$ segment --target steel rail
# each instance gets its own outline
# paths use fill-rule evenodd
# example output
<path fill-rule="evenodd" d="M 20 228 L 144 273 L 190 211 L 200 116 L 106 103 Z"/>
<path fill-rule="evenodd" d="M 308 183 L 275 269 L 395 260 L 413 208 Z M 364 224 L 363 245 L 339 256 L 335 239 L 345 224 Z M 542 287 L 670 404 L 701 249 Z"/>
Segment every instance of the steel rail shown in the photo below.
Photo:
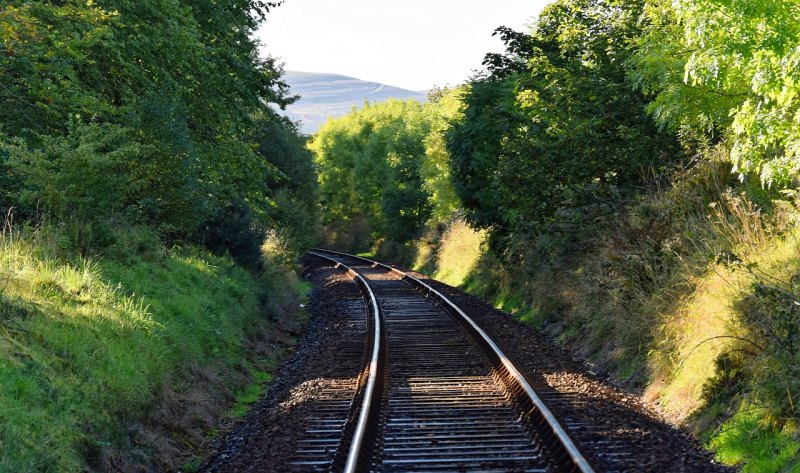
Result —
<path fill-rule="evenodd" d="M 367 293 L 373 316 L 373 344 L 371 357 L 369 362 L 368 377 L 362 400 L 357 423 L 352 439 L 343 471 L 345 473 L 356 473 L 361 465 L 362 453 L 370 416 L 374 406 L 375 393 L 378 380 L 378 373 L 384 372 L 383 359 L 381 355 L 382 345 L 382 320 L 380 306 L 374 293 L 365 279 L 357 272 L 346 265 L 316 251 L 309 251 L 310 254 L 331 262 L 345 269 Z"/>
<path fill-rule="evenodd" d="M 440 302 L 452 313 L 456 314 L 466 325 L 469 330 L 484 347 L 488 347 L 514 381 L 522 390 L 534 408 L 531 414 L 538 413 L 551 433 L 556 439 L 558 444 L 562 446 L 571 463 L 570 470 L 582 473 L 594 473 L 594 470 L 554 415 L 524 377 L 503 352 L 494 342 L 469 316 L 447 297 L 426 283 L 407 273 L 385 264 L 362 257 L 336 251 L 323 249 L 315 249 L 313 253 L 322 256 L 319 252 L 331 254 L 360 260 L 375 267 L 380 267 L 400 275 L 404 279 L 421 288 Z M 345 470 L 349 473 L 355 470 Z"/>

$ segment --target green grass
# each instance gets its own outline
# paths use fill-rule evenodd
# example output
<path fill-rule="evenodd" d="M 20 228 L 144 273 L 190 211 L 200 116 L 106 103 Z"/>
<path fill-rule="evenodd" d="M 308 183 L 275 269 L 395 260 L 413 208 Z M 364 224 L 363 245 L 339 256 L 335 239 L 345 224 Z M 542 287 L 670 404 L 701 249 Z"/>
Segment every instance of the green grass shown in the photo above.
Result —
<path fill-rule="evenodd" d="M 749 409 L 745 407 L 726 422 L 722 426 L 718 434 L 709 443 L 710 448 L 714 450 L 719 461 L 731 465 L 743 465 L 742 473 L 770 473 L 777 472 L 796 473 L 800 472 L 800 447 L 795 437 L 796 433 L 791 429 L 773 429 L 763 426 L 758 409 Z"/>
<path fill-rule="evenodd" d="M 248 366 L 251 382 L 243 389 L 236 392 L 236 402 L 231 411 L 231 417 L 238 419 L 243 418 L 249 410 L 251 405 L 263 398 L 266 389 L 273 378 L 272 371 L 278 362 L 273 358 L 262 360 L 260 364 L 266 368 L 261 370 Z"/>
<path fill-rule="evenodd" d="M 141 417 L 157 400 L 164 385 L 180 384 L 187 366 L 218 366 L 236 369 L 246 357 L 243 344 L 249 333 L 266 323 L 259 297 L 264 296 L 261 282 L 228 259 L 191 248 L 158 249 L 147 259 L 129 258 L 123 262 L 112 259 L 83 259 L 66 255 L 57 239 L 41 236 L 0 240 L 0 471 L 86 471 L 88 462 L 104 448 L 123 448 L 128 439 L 123 428 L 125 421 Z M 254 379 L 262 385 L 267 381 L 268 373 L 256 373 Z"/>
<path fill-rule="evenodd" d="M 253 383 L 249 385 L 243 390 L 236 392 L 236 403 L 232 410 L 232 417 L 237 418 L 241 418 L 245 416 L 249 409 L 250 405 L 256 402 L 263 397 L 266 385 L 272 380 L 272 375 L 268 372 L 257 372 Z"/>
<path fill-rule="evenodd" d="M 309 293 L 314 285 L 310 281 L 298 280 L 295 286 L 295 294 L 298 295 L 303 296 Z"/>

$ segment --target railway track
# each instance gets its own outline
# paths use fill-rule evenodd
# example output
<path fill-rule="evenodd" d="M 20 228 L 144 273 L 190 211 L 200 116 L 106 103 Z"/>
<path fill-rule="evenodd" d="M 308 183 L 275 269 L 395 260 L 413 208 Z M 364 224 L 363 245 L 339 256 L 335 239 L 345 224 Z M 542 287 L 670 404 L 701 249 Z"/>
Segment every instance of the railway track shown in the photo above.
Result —
<path fill-rule="evenodd" d="M 361 292 L 363 302 L 352 301 L 354 324 L 366 338 L 361 361 L 363 368 L 356 382 L 326 391 L 327 398 L 313 418 L 308 420 L 305 435 L 292 455 L 290 465 L 307 471 L 452 472 L 593 472 L 592 468 L 541 399 L 489 337 L 450 300 L 423 282 L 401 271 L 363 258 L 326 250 L 314 250 L 310 254 L 348 273 Z M 355 349 L 342 356 L 357 357 Z"/>

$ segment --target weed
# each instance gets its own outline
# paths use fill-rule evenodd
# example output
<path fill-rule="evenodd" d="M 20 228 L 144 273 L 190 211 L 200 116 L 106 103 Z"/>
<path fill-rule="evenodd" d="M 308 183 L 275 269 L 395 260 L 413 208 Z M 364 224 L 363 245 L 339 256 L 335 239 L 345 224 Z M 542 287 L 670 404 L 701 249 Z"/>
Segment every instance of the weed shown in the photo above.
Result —
<path fill-rule="evenodd" d="M 463 284 L 475 267 L 482 252 L 482 246 L 486 236 L 486 232 L 472 230 L 463 220 L 459 219 L 450 224 L 441 238 L 441 242 L 436 255 L 438 269 L 433 276 L 446 283 L 456 286 Z"/>

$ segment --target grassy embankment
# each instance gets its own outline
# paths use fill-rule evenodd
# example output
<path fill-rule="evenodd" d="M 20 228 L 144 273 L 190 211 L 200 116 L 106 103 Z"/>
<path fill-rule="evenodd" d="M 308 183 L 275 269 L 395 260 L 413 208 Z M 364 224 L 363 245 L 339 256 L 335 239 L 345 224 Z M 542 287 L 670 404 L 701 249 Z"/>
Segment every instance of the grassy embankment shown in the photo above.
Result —
<path fill-rule="evenodd" d="M 267 259 L 264 272 L 258 276 L 236 265 L 229 257 L 215 255 L 191 246 L 166 248 L 146 230 L 119 231 L 114 245 L 99 258 L 76 257 L 66 232 L 45 226 L 34 231 L 12 232 L 7 228 L 0 237 L 0 471 L 58 471 L 167 469 L 193 464 L 192 454 L 201 454 L 206 435 L 226 420 L 244 413 L 246 403 L 258 397 L 276 358 L 291 341 L 284 332 L 295 327 L 294 311 L 304 289 L 289 270 Z"/>
<path fill-rule="evenodd" d="M 797 210 L 791 203 L 772 200 L 763 190 L 740 188 L 737 194 L 728 191 L 728 166 L 709 165 L 680 178 L 674 187 L 654 190 L 614 216 L 571 236 L 550 234 L 515 242 L 520 257 L 515 265 L 500 261 L 487 250 L 485 236 L 457 220 L 435 238 L 435 230 L 417 243 L 415 268 L 493 302 L 496 306 L 556 337 L 560 342 L 612 372 L 617 377 L 641 388 L 647 399 L 657 402 L 674 422 L 686 425 L 726 464 L 743 465 L 746 472 L 800 471 L 798 431 L 792 413 L 797 402 L 797 357 L 770 340 L 782 339 L 789 346 L 796 312 L 789 311 L 783 321 L 772 314 L 781 314 L 780 303 L 799 299 L 797 281 L 800 270 L 800 233 L 796 226 Z M 781 294 L 778 300 L 770 295 L 773 288 Z"/>

